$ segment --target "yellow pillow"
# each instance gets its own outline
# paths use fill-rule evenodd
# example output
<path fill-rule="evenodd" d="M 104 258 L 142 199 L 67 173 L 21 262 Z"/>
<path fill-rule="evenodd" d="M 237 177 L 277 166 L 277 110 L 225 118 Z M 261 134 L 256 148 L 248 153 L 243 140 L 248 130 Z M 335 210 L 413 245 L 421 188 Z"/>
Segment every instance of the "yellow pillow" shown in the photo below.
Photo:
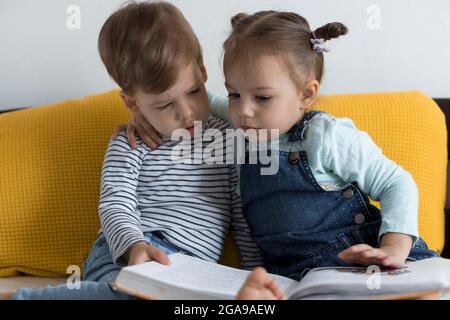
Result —
<path fill-rule="evenodd" d="M 445 116 L 433 100 L 418 92 L 352 94 L 320 97 L 313 109 L 325 111 L 338 117 L 347 117 L 352 119 L 358 128 L 368 132 L 377 145 L 381 147 L 385 155 L 396 162 L 412 174 L 419 189 L 419 232 L 431 249 L 441 252 L 444 245 L 444 211 L 446 192 L 447 148 L 447 133 Z"/>
<path fill-rule="evenodd" d="M 67 276 L 66 271 L 70 265 L 81 266 L 89 251 L 99 228 L 98 214 L 99 184 L 103 159 L 110 137 L 115 127 L 128 121 L 130 114 L 123 104 L 116 90 L 104 94 L 91 96 L 78 100 L 73 100 L 0 115 L 0 192 L 1 196 L 0 207 L 0 277 L 13 276 L 23 273 L 39 276 Z"/>

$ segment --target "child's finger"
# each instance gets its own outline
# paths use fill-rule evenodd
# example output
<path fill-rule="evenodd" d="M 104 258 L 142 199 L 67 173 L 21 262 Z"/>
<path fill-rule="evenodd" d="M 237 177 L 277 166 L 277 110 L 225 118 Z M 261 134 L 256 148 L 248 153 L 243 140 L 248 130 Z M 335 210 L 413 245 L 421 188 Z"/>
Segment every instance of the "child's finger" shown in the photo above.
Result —
<path fill-rule="evenodd" d="M 159 145 L 163 142 L 159 134 L 153 127 L 143 116 L 139 117 L 137 116 L 135 119 L 135 123 L 137 127 L 139 127 L 142 131 L 142 135 L 146 135 L 151 139 L 157 144 Z"/>
<path fill-rule="evenodd" d="M 140 254 L 130 257 L 130 258 L 128 262 L 128 265 L 134 265 L 141 264 L 148 261 L 149 259 L 149 257 L 145 254 Z"/>
<path fill-rule="evenodd" d="M 373 258 L 382 260 L 380 259 L 382 259 L 386 258 L 387 254 L 382 251 L 378 249 L 371 249 L 361 252 L 361 256 L 368 259 Z"/>
<path fill-rule="evenodd" d="M 146 131 L 146 130 L 140 123 L 136 122 L 134 126 L 137 133 L 145 144 L 153 150 L 157 148 L 158 146 L 153 139 L 149 137 Z"/>
<path fill-rule="evenodd" d="M 348 251 L 348 252 L 353 254 L 362 252 L 368 250 L 372 249 L 374 248 L 369 245 L 365 244 L 356 244 L 358 245 L 354 245 L 347 249 L 342 252 Z"/>
<path fill-rule="evenodd" d="M 153 150 L 157 149 L 158 145 L 158 144 L 155 143 L 155 141 L 151 139 L 151 138 L 146 135 L 141 136 L 140 134 L 142 141 L 152 150 Z"/>
<path fill-rule="evenodd" d="M 148 252 L 152 260 L 154 260 L 162 264 L 166 265 L 170 265 L 170 260 L 166 254 L 160 250 L 152 246 L 151 245 L 148 249 Z"/>
<path fill-rule="evenodd" d="M 381 253 L 377 252 L 377 250 L 371 249 L 373 250 L 369 250 L 359 253 L 357 258 L 355 259 L 357 263 L 365 265 L 382 265 L 382 260 L 386 257 Z"/>
<path fill-rule="evenodd" d="M 132 149 L 136 149 L 137 145 L 136 142 L 135 133 L 135 129 L 133 125 L 129 123 L 127 126 L 127 138 L 129 142 Z"/>
<path fill-rule="evenodd" d="M 403 264 L 397 261 L 393 261 L 395 260 L 391 257 L 389 256 L 383 259 L 382 258 L 381 265 L 382 265 L 386 267 L 395 268 L 400 268 Z"/>
<path fill-rule="evenodd" d="M 389 266 L 385 264 L 385 259 L 387 259 L 387 254 L 377 249 L 372 249 L 374 250 L 369 250 L 361 253 L 358 258 L 355 259 L 355 262 L 360 264 L 367 265 Z"/>
<path fill-rule="evenodd" d="M 361 255 L 360 254 L 365 251 L 373 249 L 371 246 L 364 244 L 358 244 L 340 252 L 337 256 L 342 260 L 348 263 L 352 263 L 360 260 L 361 259 Z"/>
<path fill-rule="evenodd" d="M 116 139 L 118 134 L 122 131 L 125 131 L 127 129 L 127 125 L 122 125 L 118 127 L 114 130 L 114 131 L 111 137 L 112 140 Z"/>
<path fill-rule="evenodd" d="M 144 144 L 148 146 L 151 150 L 153 150 L 157 149 L 158 145 L 150 138 L 147 136 L 143 136 L 142 138 L 141 136 L 143 143 L 144 141 Z"/>
<path fill-rule="evenodd" d="M 163 142 L 157 131 L 152 128 L 149 124 L 144 124 L 140 122 L 136 121 L 136 129 L 139 135 L 146 145 L 149 146 L 152 150 L 155 149 Z"/>
<path fill-rule="evenodd" d="M 151 139 L 158 145 L 162 143 L 164 143 L 163 142 L 157 131 L 155 130 L 151 124 L 147 119 L 140 111 L 141 110 L 137 110 L 134 114 L 133 118 L 135 123 L 138 127 L 142 128 L 142 132 L 143 136 L 148 135 L 150 139 Z"/>
<path fill-rule="evenodd" d="M 377 253 L 372 252 L 372 249 L 367 249 L 369 250 L 359 252 L 352 254 L 350 254 L 340 257 L 344 262 L 352 264 L 363 264 L 361 265 L 379 264 L 381 260 L 381 259 L 377 258 Z"/>
<path fill-rule="evenodd" d="M 277 299 L 282 300 L 286 300 L 286 297 L 281 289 L 274 279 L 270 277 L 269 283 L 267 285 L 268 289 L 275 295 Z"/>
<path fill-rule="evenodd" d="M 267 272 L 264 268 L 260 267 L 256 267 L 253 271 L 251 275 L 255 281 L 256 283 L 260 283 L 260 285 L 264 288 L 270 291 L 270 293 L 278 299 L 281 300 L 286 300 L 286 297 L 282 291 L 278 284 Z"/>
<path fill-rule="evenodd" d="M 354 255 L 342 257 L 342 258 L 340 259 L 349 264 L 366 264 L 368 260 L 369 259 L 365 258 L 359 254 L 354 254 Z"/>

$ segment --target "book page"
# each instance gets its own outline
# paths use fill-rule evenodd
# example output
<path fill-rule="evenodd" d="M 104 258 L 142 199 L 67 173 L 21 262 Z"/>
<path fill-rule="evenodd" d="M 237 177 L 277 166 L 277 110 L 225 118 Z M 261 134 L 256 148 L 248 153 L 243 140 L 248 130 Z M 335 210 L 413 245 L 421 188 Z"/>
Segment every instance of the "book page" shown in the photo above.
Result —
<path fill-rule="evenodd" d="M 237 293 L 245 281 L 250 272 L 229 267 L 206 261 L 179 253 L 176 253 L 169 256 L 171 263 L 170 267 L 155 262 L 151 262 L 125 268 L 121 271 L 133 273 L 135 278 L 140 275 L 143 278 L 150 278 L 163 285 L 168 286 L 186 289 L 192 291 L 199 291 L 206 292 L 215 296 L 234 298 Z M 278 282 L 282 289 L 287 290 L 293 285 L 299 284 L 293 280 L 275 275 L 273 276 Z M 123 283 L 121 285 L 126 287 L 128 285 Z"/>
<path fill-rule="evenodd" d="M 296 299 L 303 299 L 309 296 L 326 295 L 348 296 L 366 298 L 374 296 L 402 294 L 410 292 L 426 291 L 445 288 L 450 286 L 450 260 L 441 258 L 431 258 L 423 260 L 407 263 L 399 269 L 390 269 L 346 268 L 321 268 L 310 271 L 302 280 L 299 286 L 291 292 L 291 296 Z"/>

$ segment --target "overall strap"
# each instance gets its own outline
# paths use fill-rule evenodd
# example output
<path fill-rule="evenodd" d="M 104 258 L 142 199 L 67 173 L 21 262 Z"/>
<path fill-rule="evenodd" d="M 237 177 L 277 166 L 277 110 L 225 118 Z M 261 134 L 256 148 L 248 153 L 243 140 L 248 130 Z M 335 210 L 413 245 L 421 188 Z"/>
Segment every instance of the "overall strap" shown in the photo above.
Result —
<path fill-rule="evenodd" d="M 313 117 L 324 112 L 320 111 L 314 110 L 306 113 L 304 115 L 300 121 L 299 121 L 288 131 L 289 135 L 288 141 L 291 142 L 302 141 L 306 136 L 308 126 Z"/>

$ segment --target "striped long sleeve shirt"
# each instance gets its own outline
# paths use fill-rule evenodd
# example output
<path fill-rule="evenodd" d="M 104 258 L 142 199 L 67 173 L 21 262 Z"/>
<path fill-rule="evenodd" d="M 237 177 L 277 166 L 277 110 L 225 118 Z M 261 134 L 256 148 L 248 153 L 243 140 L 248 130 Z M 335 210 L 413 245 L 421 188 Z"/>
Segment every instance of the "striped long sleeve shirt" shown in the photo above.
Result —
<path fill-rule="evenodd" d="M 145 241 L 143 232 L 160 231 L 169 243 L 199 258 L 215 262 L 219 260 L 225 239 L 230 227 L 239 250 L 242 268 L 250 268 L 262 264 L 261 256 L 258 246 L 251 240 L 249 227 L 242 213 L 240 196 L 236 188 L 239 179 L 236 166 L 231 164 L 209 163 L 204 159 L 190 164 L 182 161 L 174 161 L 173 155 L 187 147 L 193 152 L 187 156 L 195 160 L 194 140 L 172 141 L 165 139 L 163 144 L 155 150 L 149 149 L 138 136 L 138 147 L 134 150 L 130 148 L 126 135 L 123 131 L 115 140 L 111 140 L 105 155 L 102 171 L 99 208 L 101 231 L 106 237 L 114 262 L 119 265 L 124 265 L 128 262 L 124 255 L 131 246 L 140 241 Z M 230 126 L 227 122 L 210 115 L 204 129 L 215 129 L 225 137 Z M 205 138 L 200 151 L 205 155 L 205 147 L 212 148 L 212 139 Z M 226 159 L 227 148 L 215 147 L 215 151 L 223 152 L 223 159 Z M 187 159 L 184 154 L 180 159 Z"/>

